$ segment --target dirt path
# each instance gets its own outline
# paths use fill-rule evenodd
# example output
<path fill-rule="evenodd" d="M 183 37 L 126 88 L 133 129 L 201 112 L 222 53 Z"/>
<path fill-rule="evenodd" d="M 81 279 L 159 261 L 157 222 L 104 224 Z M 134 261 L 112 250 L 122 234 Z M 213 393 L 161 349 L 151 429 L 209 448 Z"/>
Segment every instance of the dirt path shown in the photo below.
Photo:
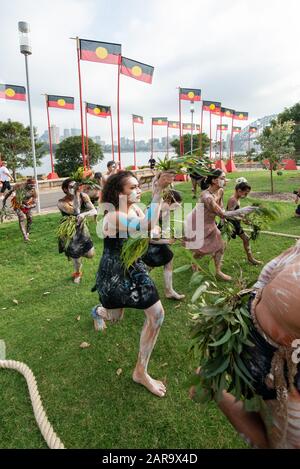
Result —
<path fill-rule="evenodd" d="M 266 200 L 272 201 L 277 202 L 275 201 L 286 202 L 294 202 L 295 200 L 295 195 L 291 193 L 284 193 L 286 192 L 272 194 L 268 192 L 251 192 L 251 197 Z"/>

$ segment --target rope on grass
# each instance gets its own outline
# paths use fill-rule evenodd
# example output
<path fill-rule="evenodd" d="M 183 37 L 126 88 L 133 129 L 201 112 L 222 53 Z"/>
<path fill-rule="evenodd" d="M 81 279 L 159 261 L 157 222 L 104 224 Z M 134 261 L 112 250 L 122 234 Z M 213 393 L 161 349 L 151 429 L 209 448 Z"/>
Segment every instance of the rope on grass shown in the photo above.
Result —
<path fill-rule="evenodd" d="M 262 230 L 258 233 L 263 234 L 265 234 L 277 236 L 291 238 L 296 239 L 300 239 L 300 235 L 293 235 L 284 233 L 280 233 L 269 231 L 264 231 Z M 245 231 L 251 232 L 254 231 L 248 228 L 244 228 L 244 232 Z"/>
<path fill-rule="evenodd" d="M 12 360 L 0 360 L 0 368 L 7 369 L 12 369 L 17 371 L 23 375 L 26 380 L 35 417 L 38 426 L 47 444 L 50 449 L 65 449 L 63 444 L 58 437 L 54 431 L 52 426 L 49 421 L 43 407 L 41 399 L 39 394 L 37 385 L 35 377 L 31 369 L 24 363 L 18 361 Z"/>

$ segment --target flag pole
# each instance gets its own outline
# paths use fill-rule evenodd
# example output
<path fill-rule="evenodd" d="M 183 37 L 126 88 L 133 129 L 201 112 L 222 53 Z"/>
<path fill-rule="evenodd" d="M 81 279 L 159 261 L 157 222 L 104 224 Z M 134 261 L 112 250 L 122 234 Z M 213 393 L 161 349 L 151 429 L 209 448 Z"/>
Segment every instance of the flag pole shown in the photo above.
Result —
<path fill-rule="evenodd" d="M 217 142 L 218 130 L 218 124 L 216 127 L 216 131 L 215 146 L 215 161 L 216 159 L 217 146 Z"/>
<path fill-rule="evenodd" d="M 48 96 L 49 95 L 45 94 L 46 106 L 47 115 L 48 127 L 49 149 L 50 149 L 51 169 L 51 173 L 48 176 L 47 178 L 50 179 L 54 178 L 54 170 L 53 157 L 52 140 L 50 124 L 50 120 L 48 102 Z"/>
<path fill-rule="evenodd" d="M 110 109 L 110 117 L 111 133 L 112 149 L 112 156 L 114 162 L 115 160 L 114 151 L 114 147 L 113 130 L 112 116 L 112 112 Z"/>
<path fill-rule="evenodd" d="M 203 102 L 202 100 L 201 115 L 200 129 L 199 140 L 200 155 L 201 157 L 202 149 L 202 138 L 203 122 Z"/>
<path fill-rule="evenodd" d="M 84 170 L 86 170 L 86 160 L 85 151 L 84 134 L 83 113 L 82 92 L 81 74 L 80 63 L 80 46 L 79 37 L 76 37 L 77 53 L 78 69 L 79 87 L 80 107 L 81 130 L 82 153 Z"/>
<path fill-rule="evenodd" d="M 86 107 L 85 108 L 85 118 L 86 136 L 86 154 L 87 166 L 89 170 L 90 168 L 89 159 L 89 155 L 88 138 L 88 130 L 87 109 L 87 103 L 85 103 Z"/>
<path fill-rule="evenodd" d="M 121 60 L 121 55 L 119 55 L 118 74 L 117 94 L 117 121 L 118 141 L 118 153 L 119 169 L 121 169 L 121 156 L 120 137 L 120 76 Z"/>
<path fill-rule="evenodd" d="M 167 142 L 166 140 L 167 144 L 167 157 L 169 154 L 169 126 L 167 121 Z"/>
<path fill-rule="evenodd" d="M 230 160 L 234 159 L 233 158 L 233 120 L 234 120 L 232 115 L 232 128 L 231 133 L 230 148 Z"/>
<path fill-rule="evenodd" d="M 220 119 L 220 162 L 222 159 L 222 114 L 221 112 Z"/>
<path fill-rule="evenodd" d="M 179 90 L 179 118 L 180 134 L 180 156 L 182 156 L 183 152 L 183 147 L 182 136 L 182 132 L 181 115 L 181 106 L 180 91 L 180 87 Z"/>
<path fill-rule="evenodd" d="M 151 156 L 153 159 L 153 121 L 151 118 Z"/>
<path fill-rule="evenodd" d="M 134 119 L 132 115 L 132 122 L 133 134 L 133 138 L 134 154 L 134 168 L 132 169 L 137 169 L 136 160 L 136 149 L 135 138 L 135 134 Z"/>
<path fill-rule="evenodd" d="M 211 110 L 210 113 L 210 161 L 212 157 L 212 135 L 211 120 Z"/>

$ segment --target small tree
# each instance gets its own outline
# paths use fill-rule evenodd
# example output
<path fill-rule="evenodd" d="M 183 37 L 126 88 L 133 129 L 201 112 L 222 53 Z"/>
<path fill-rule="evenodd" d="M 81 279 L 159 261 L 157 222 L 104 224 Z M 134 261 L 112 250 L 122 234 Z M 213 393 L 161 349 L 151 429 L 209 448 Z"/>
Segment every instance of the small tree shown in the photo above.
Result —
<path fill-rule="evenodd" d="M 271 193 L 274 193 L 273 171 L 277 170 L 282 162 L 282 158 L 293 154 L 295 149 L 291 139 L 294 129 L 294 123 L 291 121 L 287 121 L 283 123 L 277 122 L 273 123 L 272 127 L 266 127 L 264 130 L 262 135 L 258 137 L 257 142 L 260 144 L 262 151 L 259 156 L 259 160 L 268 160 L 268 169 L 270 170 L 271 184 Z"/>
<path fill-rule="evenodd" d="M 285 108 L 285 110 L 277 116 L 277 120 L 282 123 L 288 121 L 293 121 L 295 124 L 292 135 L 291 134 L 291 139 L 295 147 L 295 151 L 296 155 L 300 156 L 300 101 L 293 106 L 289 108 Z"/>
<path fill-rule="evenodd" d="M 66 177 L 75 171 L 81 166 L 83 165 L 82 156 L 82 149 L 81 136 L 74 136 L 66 139 L 61 142 L 58 146 L 55 155 L 56 162 L 55 165 L 55 170 L 60 177 Z M 100 145 L 94 142 L 90 137 L 88 140 L 88 154 L 89 163 L 91 166 L 96 164 L 103 159 L 103 153 Z"/>
<path fill-rule="evenodd" d="M 7 166 L 12 172 L 12 174 L 15 182 L 17 169 L 31 167 L 33 166 L 33 162 L 30 131 L 30 126 L 26 127 L 20 122 L 8 120 L 7 122 L 0 122 L 0 154 L 2 159 L 7 161 Z M 41 158 L 45 152 L 42 148 L 43 144 L 36 142 L 37 135 L 34 129 L 36 156 L 37 165 L 41 164 Z"/>
<path fill-rule="evenodd" d="M 199 135 L 200 134 L 197 133 L 193 134 L 193 154 L 198 155 L 196 156 L 203 156 L 207 151 L 210 146 L 210 143 L 209 139 L 205 133 L 202 133 L 202 148 L 201 155 L 200 154 L 200 140 Z M 185 154 L 190 152 L 191 150 L 191 134 L 184 134 L 183 137 L 183 142 L 184 152 Z M 174 148 L 177 155 L 179 156 L 180 154 L 180 141 L 179 139 L 175 139 L 170 143 L 173 148 Z"/>

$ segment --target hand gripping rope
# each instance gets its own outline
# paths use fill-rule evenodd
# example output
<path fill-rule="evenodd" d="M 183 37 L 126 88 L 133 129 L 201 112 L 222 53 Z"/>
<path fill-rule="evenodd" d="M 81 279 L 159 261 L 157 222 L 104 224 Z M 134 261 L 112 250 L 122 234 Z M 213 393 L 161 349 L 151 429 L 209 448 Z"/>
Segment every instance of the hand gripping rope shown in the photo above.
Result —
<path fill-rule="evenodd" d="M 41 399 L 39 394 L 37 385 L 35 377 L 33 373 L 29 367 L 24 363 L 18 361 L 12 360 L 0 360 L 0 368 L 7 369 L 12 369 L 17 371 L 23 375 L 26 380 L 34 413 L 35 418 L 42 435 L 50 449 L 65 449 L 64 445 L 54 431 L 52 426 L 49 421 L 43 407 Z"/>

